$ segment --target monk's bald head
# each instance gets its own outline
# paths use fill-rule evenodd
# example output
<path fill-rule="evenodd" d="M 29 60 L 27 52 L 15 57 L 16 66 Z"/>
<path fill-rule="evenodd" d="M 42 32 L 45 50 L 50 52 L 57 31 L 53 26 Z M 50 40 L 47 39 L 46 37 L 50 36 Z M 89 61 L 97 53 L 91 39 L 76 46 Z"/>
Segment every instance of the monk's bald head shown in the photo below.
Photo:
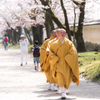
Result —
<path fill-rule="evenodd" d="M 64 33 L 66 33 L 66 30 L 62 28 L 62 29 L 59 30 L 62 31 Z"/>
<path fill-rule="evenodd" d="M 52 39 L 56 38 L 56 30 L 53 30 L 51 33 L 51 37 Z"/>
<path fill-rule="evenodd" d="M 60 35 L 61 34 L 59 34 L 61 29 L 59 28 L 57 29 L 56 30 L 56 34 L 59 39 Z"/>
<path fill-rule="evenodd" d="M 59 28 L 55 30 L 57 31 L 56 32 L 60 33 L 58 32 L 60 32 L 60 28 Z"/>
<path fill-rule="evenodd" d="M 66 30 L 64 29 L 60 29 L 60 33 L 58 34 L 60 34 L 60 38 L 65 38 L 66 34 Z"/>

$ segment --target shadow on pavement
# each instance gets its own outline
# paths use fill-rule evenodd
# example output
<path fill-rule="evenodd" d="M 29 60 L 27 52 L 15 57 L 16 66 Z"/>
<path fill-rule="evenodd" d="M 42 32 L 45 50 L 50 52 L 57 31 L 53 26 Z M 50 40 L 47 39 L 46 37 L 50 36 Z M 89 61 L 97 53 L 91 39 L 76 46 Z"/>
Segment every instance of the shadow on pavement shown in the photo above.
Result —
<path fill-rule="evenodd" d="M 100 99 L 100 85 L 98 85 L 92 82 L 82 79 L 80 79 L 80 83 L 79 86 L 75 86 L 77 85 L 75 83 L 71 83 L 70 88 L 69 86 L 70 95 L 69 93 L 68 97 L 75 97 L 73 98 L 67 98 L 67 100 L 77 100 L 74 98 L 89 98 L 87 99 L 93 98 L 91 99 L 96 100 Z M 47 88 L 47 84 L 45 85 L 37 85 L 37 87 L 42 91 L 34 91 L 34 93 L 37 92 L 39 94 L 38 97 L 58 97 L 56 96 L 60 97 L 62 95 L 60 94 L 56 94 L 56 92 L 54 91 L 45 90 L 47 89 L 46 86 Z M 61 100 L 59 99 L 52 99 L 53 100 Z M 52 100 L 50 99 L 48 99 L 48 100 Z"/>
<path fill-rule="evenodd" d="M 46 100 L 77 100 L 74 98 L 69 98 L 63 99 L 59 98 L 57 99 L 43 99 Z"/>
<path fill-rule="evenodd" d="M 56 91 L 50 90 L 52 91 L 47 90 L 44 90 L 40 91 L 34 91 L 34 93 L 38 93 L 39 95 L 37 97 L 41 98 L 39 97 L 44 98 L 49 98 L 47 99 L 43 99 L 46 100 L 76 100 L 76 98 L 71 98 L 61 99 L 61 94 L 57 94 Z M 51 97 L 52 97 L 52 98 L 51 99 Z"/>

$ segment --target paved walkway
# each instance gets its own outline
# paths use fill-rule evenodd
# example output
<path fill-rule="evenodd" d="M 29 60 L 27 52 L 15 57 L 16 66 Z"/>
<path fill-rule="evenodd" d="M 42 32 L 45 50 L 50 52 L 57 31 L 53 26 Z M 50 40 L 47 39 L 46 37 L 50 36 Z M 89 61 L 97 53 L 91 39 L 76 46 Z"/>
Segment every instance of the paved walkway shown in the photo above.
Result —
<path fill-rule="evenodd" d="M 10 49 L 7 51 L 0 47 L 0 100 L 61 100 L 60 98 L 61 94 L 56 94 L 56 92 L 47 90 L 47 86 L 48 86 L 45 81 L 45 75 L 43 73 L 39 72 L 37 72 L 34 70 L 33 63 L 32 55 L 30 53 L 28 56 L 28 65 L 20 66 L 20 50 L 16 50 Z M 71 85 L 69 89 L 70 93 L 68 96 L 69 97 L 65 100 L 100 100 L 100 85 L 85 80 L 81 78 L 80 79 L 80 84 L 78 88 L 73 82 Z"/>

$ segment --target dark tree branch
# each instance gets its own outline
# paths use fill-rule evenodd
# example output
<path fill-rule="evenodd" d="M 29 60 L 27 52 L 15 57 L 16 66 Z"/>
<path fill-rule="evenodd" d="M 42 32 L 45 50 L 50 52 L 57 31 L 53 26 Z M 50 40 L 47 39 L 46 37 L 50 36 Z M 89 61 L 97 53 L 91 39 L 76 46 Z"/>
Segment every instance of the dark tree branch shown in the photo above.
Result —
<path fill-rule="evenodd" d="M 79 16 L 78 29 L 76 33 L 75 38 L 76 38 L 76 42 L 77 42 L 77 49 L 78 51 L 83 52 L 86 51 L 85 44 L 84 44 L 84 39 L 83 39 L 83 22 L 84 22 L 84 15 L 85 15 L 85 4 L 82 3 L 82 5 L 80 5 L 80 8 L 79 8 L 81 13 L 80 13 L 80 16 Z M 85 1 L 85 0 L 84 0 Z M 85 2 L 84 3 L 85 3 Z"/>
<path fill-rule="evenodd" d="M 36 4 L 38 4 L 37 0 L 34 0 Z"/>
<path fill-rule="evenodd" d="M 79 2 L 74 0 L 71 0 L 77 5 L 84 5 L 86 2 L 86 0 L 83 0 Z"/>
<path fill-rule="evenodd" d="M 48 5 L 49 0 L 40 0 L 43 5 L 46 6 Z"/>
<path fill-rule="evenodd" d="M 85 12 L 85 5 L 84 5 L 80 7 L 80 13 L 81 11 L 79 18 L 78 26 L 78 30 L 82 30 L 83 29 L 83 25 Z"/>
<path fill-rule="evenodd" d="M 62 24 L 54 13 L 52 9 L 48 3 L 43 0 L 40 0 L 41 2 L 44 6 L 48 6 L 49 8 L 50 9 L 45 9 L 52 18 L 52 20 L 56 23 L 59 28 L 63 28 L 66 29 L 66 27 Z"/>
<path fill-rule="evenodd" d="M 60 22 L 58 18 L 54 13 L 51 7 L 49 5 L 49 9 L 47 9 L 47 10 L 49 14 L 52 18 L 52 20 L 56 23 L 59 28 L 63 28 L 66 29 L 66 27 Z"/>
<path fill-rule="evenodd" d="M 80 5 L 80 3 L 74 0 L 72 0 L 76 5 Z"/>

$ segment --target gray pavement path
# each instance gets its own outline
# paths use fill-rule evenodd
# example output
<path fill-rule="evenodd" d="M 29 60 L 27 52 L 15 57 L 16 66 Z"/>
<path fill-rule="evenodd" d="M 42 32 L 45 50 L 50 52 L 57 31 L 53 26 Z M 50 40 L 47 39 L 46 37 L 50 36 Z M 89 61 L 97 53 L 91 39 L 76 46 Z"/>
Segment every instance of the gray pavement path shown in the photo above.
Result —
<path fill-rule="evenodd" d="M 60 98 L 61 94 L 56 94 L 56 92 L 54 91 L 49 91 L 47 90 L 48 84 L 46 83 L 46 79 L 44 74 L 40 72 L 35 71 L 34 68 L 33 63 L 33 59 L 31 54 L 28 55 L 28 63 L 27 67 L 24 63 L 24 66 L 20 66 L 20 50 L 15 49 L 17 50 L 10 49 L 7 51 L 0 47 L 0 100 L 61 100 Z M 80 84 L 77 88 L 76 84 L 72 83 L 71 84 L 69 89 L 70 93 L 68 96 L 69 97 L 65 100 L 100 100 L 100 85 L 86 80 L 82 78 L 80 78 Z"/>

